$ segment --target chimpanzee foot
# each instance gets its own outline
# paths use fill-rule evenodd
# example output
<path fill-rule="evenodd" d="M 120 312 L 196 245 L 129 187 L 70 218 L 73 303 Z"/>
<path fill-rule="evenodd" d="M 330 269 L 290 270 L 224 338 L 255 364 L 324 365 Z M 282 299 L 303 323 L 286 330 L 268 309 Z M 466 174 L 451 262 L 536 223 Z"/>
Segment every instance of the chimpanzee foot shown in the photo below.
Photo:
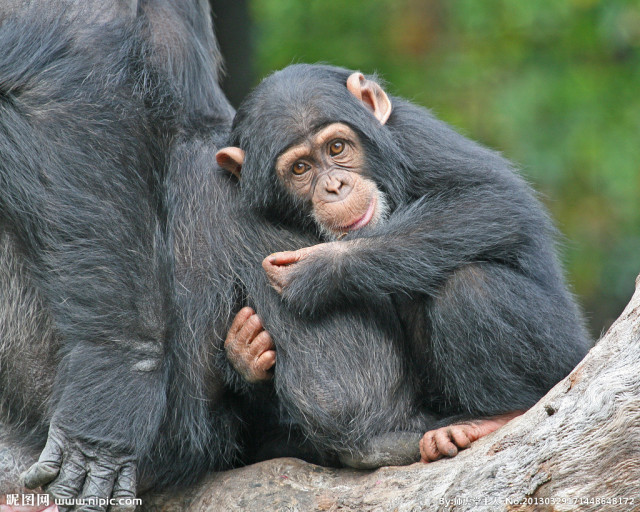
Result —
<path fill-rule="evenodd" d="M 373 469 L 385 466 L 398 466 L 411 464 L 420 461 L 420 456 L 419 445 L 421 434 L 413 432 L 391 432 L 378 435 L 369 440 L 365 445 L 356 452 L 350 453 L 340 454 L 339 458 L 341 463 L 346 466 L 358 469 Z"/>
<path fill-rule="evenodd" d="M 106 512 L 107 508 L 110 512 L 132 512 L 136 509 L 131 500 L 136 497 L 136 463 L 134 457 L 114 455 L 110 450 L 67 437 L 61 429 L 51 424 L 48 441 L 38 461 L 23 474 L 24 486 L 31 489 L 41 487 L 55 499 L 62 500 L 81 499 L 86 504 L 73 506 L 59 506 L 59 512 L 68 512 L 72 510 L 80 512 Z M 109 509 L 109 499 L 112 504 Z"/>
<path fill-rule="evenodd" d="M 264 328 L 260 319 L 251 307 L 245 307 L 238 312 L 229 330 L 225 343 L 227 357 L 230 363 L 247 382 L 255 382 L 272 379 L 273 374 L 272 370 L 276 360 L 275 346 L 270 335 Z"/>
<path fill-rule="evenodd" d="M 420 441 L 421 462 L 432 462 L 444 457 L 453 457 L 457 455 L 459 451 L 469 447 L 475 441 L 489 434 L 505 424 L 512 419 L 524 413 L 526 411 L 514 411 L 514 412 L 492 417 L 454 424 L 444 427 L 426 432 Z"/>

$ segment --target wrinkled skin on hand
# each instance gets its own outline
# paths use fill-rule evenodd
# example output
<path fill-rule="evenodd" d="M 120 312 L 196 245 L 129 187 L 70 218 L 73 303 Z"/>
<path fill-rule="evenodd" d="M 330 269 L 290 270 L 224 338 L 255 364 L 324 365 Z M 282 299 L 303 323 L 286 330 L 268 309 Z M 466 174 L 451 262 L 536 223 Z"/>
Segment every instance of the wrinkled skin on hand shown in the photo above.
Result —
<path fill-rule="evenodd" d="M 263 260 L 262 265 L 272 286 L 292 310 L 301 315 L 316 315 L 342 302 L 344 280 L 342 275 L 350 257 L 358 248 L 360 244 L 360 240 L 349 240 L 347 241 L 333 241 L 299 249 L 295 251 L 280 252 L 269 255 Z M 309 291 L 313 292 L 313 300 L 309 300 Z"/>
<path fill-rule="evenodd" d="M 287 251 L 275 253 L 268 256 L 263 260 L 262 264 L 271 285 L 278 293 L 283 294 L 286 288 L 291 285 L 295 277 L 304 270 L 305 262 L 312 256 L 320 257 L 325 255 L 329 255 L 332 251 L 338 250 L 337 242 L 329 242 L 299 249 L 295 251 Z"/>
<path fill-rule="evenodd" d="M 55 499 L 114 499 L 133 499 L 136 495 L 136 459 L 129 455 L 115 455 L 111 450 L 70 438 L 56 425 L 54 420 L 50 427 L 47 443 L 38 461 L 23 474 L 24 486 L 30 489 L 41 487 Z M 105 505 L 87 504 L 74 507 L 59 506 L 59 512 L 77 511 L 82 512 L 132 512 L 136 509 L 134 505 L 123 506 L 113 505 L 109 508 Z"/>
<path fill-rule="evenodd" d="M 273 369 L 276 359 L 275 346 L 270 335 L 264 328 L 261 320 L 252 308 L 246 307 L 238 312 L 228 332 L 225 342 L 225 350 L 230 363 L 247 382 L 256 382 L 270 380 L 273 376 Z"/>

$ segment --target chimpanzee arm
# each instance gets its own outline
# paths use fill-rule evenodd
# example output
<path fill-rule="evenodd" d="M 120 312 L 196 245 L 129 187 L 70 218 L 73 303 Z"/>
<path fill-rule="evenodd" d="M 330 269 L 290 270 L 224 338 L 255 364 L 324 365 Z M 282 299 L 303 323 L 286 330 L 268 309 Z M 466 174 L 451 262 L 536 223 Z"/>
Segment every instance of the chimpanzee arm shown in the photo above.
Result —
<path fill-rule="evenodd" d="M 289 283 L 283 291 L 283 296 L 296 310 L 312 312 L 341 301 L 364 299 L 375 302 L 381 297 L 390 294 L 415 294 L 434 295 L 452 272 L 469 263 L 481 261 L 503 264 L 518 268 L 524 263 L 524 255 L 533 250 L 540 251 L 540 259 L 550 258 L 549 241 L 550 227 L 538 204 L 515 177 L 505 177 L 496 175 L 494 179 L 485 179 L 478 184 L 436 189 L 408 206 L 397 209 L 385 223 L 358 237 L 320 246 L 291 270 Z"/>
<path fill-rule="evenodd" d="M 154 228 L 154 215 L 133 179 L 120 181 L 130 188 L 121 201 L 106 193 L 99 199 L 85 189 L 70 187 L 63 191 L 57 184 L 50 184 L 58 192 L 48 197 L 62 215 L 43 207 L 47 215 L 41 219 L 42 226 L 30 233 L 41 245 L 27 246 L 30 266 L 51 312 L 62 341 L 62 359 L 57 371 L 48 442 L 39 462 L 26 473 L 25 482 L 29 487 L 44 486 L 54 497 L 115 498 L 135 496 L 136 464 L 149 452 L 155 441 L 165 410 L 167 379 L 171 357 L 165 346 L 166 324 L 170 321 L 168 272 L 164 243 Z M 39 211 L 31 201 L 23 203 L 24 212 Z M 16 227 L 27 227 L 25 219 L 17 218 Z M 118 178 L 112 175 L 112 184 L 118 183 Z"/>
<path fill-rule="evenodd" d="M 83 344 L 77 346 L 67 358 L 66 371 L 58 377 L 59 384 L 63 389 L 50 424 L 48 440 L 38 462 L 24 474 L 25 485 L 30 488 L 42 486 L 56 498 L 98 498 L 103 499 L 135 498 L 138 463 L 151 447 L 163 416 L 165 403 L 164 376 L 157 364 L 159 352 L 152 348 L 145 358 L 144 348 L 134 355 L 129 350 Z"/>
<path fill-rule="evenodd" d="M 61 345 L 49 347 L 61 363 L 49 370 L 56 373 L 48 441 L 40 459 L 24 476 L 29 487 L 42 486 L 59 498 L 132 498 L 136 491 L 136 465 L 153 447 L 164 412 L 171 355 L 164 345 L 170 319 L 170 264 L 151 186 L 154 163 L 139 100 L 119 90 L 125 85 L 100 77 L 126 66 L 119 49 L 104 42 L 114 34 L 98 29 L 91 35 L 96 54 L 75 46 L 75 36 L 82 32 L 69 21 L 36 15 L 38 10 L 4 22 L 0 31 L 1 46 L 11 49 L 0 56 L 0 215 L 19 241 L 27 266 L 53 320 Z"/>

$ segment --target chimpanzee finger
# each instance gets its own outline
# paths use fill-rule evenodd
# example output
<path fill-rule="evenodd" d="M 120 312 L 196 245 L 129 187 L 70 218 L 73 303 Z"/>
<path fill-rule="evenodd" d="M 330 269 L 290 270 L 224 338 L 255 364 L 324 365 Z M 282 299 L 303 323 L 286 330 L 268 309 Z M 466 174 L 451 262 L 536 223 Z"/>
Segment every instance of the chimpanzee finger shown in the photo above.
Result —
<path fill-rule="evenodd" d="M 264 353 L 259 357 L 256 363 L 256 368 L 255 372 L 257 377 L 261 380 L 269 380 L 273 378 L 273 374 L 271 371 L 274 366 L 276 362 L 276 355 L 275 351 L 271 350 Z"/>
<path fill-rule="evenodd" d="M 249 318 L 255 313 L 253 309 L 249 307 L 243 307 L 236 315 L 228 332 L 227 337 L 225 341 L 225 346 L 226 346 L 233 341 L 235 341 L 240 330 Z"/>
<path fill-rule="evenodd" d="M 257 345 L 258 349 L 255 353 L 257 358 L 256 361 L 256 367 L 263 371 L 267 371 L 272 368 L 275 363 L 276 355 L 275 346 L 270 335 L 267 331 L 262 331 L 252 343 L 251 348 L 255 345 Z"/>
<path fill-rule="evenodd" d="M 50 434 L 45 447 L 40 456 L 38 461 L 29 468 L 22 476 L 25 487 L 32 489 L 43 486 L 55 479 L 59 472 L 62 461 L 62 449 L 59 443 Z"/>
<path fill-rule="evenodd" d="M 270 265 L 279 266 L 289 265 L 297 262 L 301 260 L 304 254 L 302 251 L 298 250 L 296 251 L 287 251 L 274 253 L 266 257 L 264 261 L 268 262 Z"/>
<path fill-rule="evenodd" d="M 116 472 L 118 468 L 110 464 L 102 464 L 98 462 L 93 462 L 90 466 L 81 496 L 86 500 L 91 500 L 90 504 L 88 503 L 78 508 L 78 512 L 106 512 L 108 504 L 108 500 L 111 496 L 116 477 Z"/>
<path fill-rule="evenodd" d="M 435 461 L 442 457 L 438 450 L 435 439 L 434 435 L 435 431 L 429 431 L 424 434 L 420 441 L 420 445 L 421 461 L 426 463 Z"/>
<path fill-rule="evenodd" d="M 267 257 L 263 259 L 262 264 L 263 269 L 267 275 L 271 280 L 271 276 L 275 271 L 277 267 L 273 264 L 271 262 L 271 256 L 267 256 Z"/>
<path fill-rule="evenodd" d="M 282 293 L 283 288 L 285 283 L 285 272 L 283 267 L 276 266 L 271 264 L 266 257 L 263 261 L 262 266 L 268 278 L 270 284 L 278 293 Z"/>
<path fill-rule="evenodd" d="M 439 452 L 443 455 L 449 457 L 453 457 L 458 454 L 458 449 L 456 445 L 452 442 L 451 437 L 451 431 L 448 427 L 446 428 L 441 428 L 435 431 L 434 436 L 435 441 Z"/>
<path fill-rule="evenodd" d="M 263 330 L 257 334 L 254 339 L 250 342 L 249 349 L 250 354 L 257 359 L 264 353 L 276 349 L 270 334 L 265 330 Z"/>
<path fill-rule="evenodd" d="M 468 436 L 466 431 L 467 427 L 466 425 L 452 425 L 449 429 L 451 439 L 453 440 L 456 446 L 460 449 L 464 449 L 470 446 L 472 441 Z"/>
<path fill-rule="evenodd" d="M 131 462 L 125 464 L 121 469 L 117 477 L 113 490 L 112 498 L 116 500 L 116 504 L 110 508 L 110 512 L 134 512 L 136 507 L 133 501 L 136 496 L 136 467 L 135 463 Z"/>
<path fill-rule="evenodd" d="M 261 320 L 257 314 L 253 314 L 247 319 L 239 331 L 236 337 L 240 343 L 248 345 L 252 342 L 259 333 L 264 330 Z"/>
<path fill-rule="evenodd" d="M 45 487 L 46 492 L 51 495 L 54 499 L 65 500 L 72 500 L 79 496 L 83 487 L 86 475 L 86 471 L 83 458 L 76 452 L 72 452 L 66 456 L 63 464 L 60 469 L 59 475 L 53 483 Z M 68 506 L 58 505 L 59 511 L 64 512 L 72 510 L 73 506 Z"/>
<path fill-rule="evenodd" d="M 246 381 L 251 382 L 269 380 L 274 376 L 268 371 L 275 365 L 276 355 L 271 337 L 268 332 L 263 330 L 255 336 L 245 352 L 240 354 L 235 354 L 239 357 L 231 363 L 237 371 L 241 374 Z"/>

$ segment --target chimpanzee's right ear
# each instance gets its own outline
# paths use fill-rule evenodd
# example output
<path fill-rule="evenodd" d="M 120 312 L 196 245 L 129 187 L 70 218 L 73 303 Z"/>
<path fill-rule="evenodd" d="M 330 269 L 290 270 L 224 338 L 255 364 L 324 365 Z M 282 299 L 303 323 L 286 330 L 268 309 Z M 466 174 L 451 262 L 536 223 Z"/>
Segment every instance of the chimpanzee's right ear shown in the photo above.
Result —
<path fill-rule="evenodd" d="M 349 77 L 346 84 L 348 91 L 352 94 L 370 110 L 382 125 L 386 123 L 391 113 L 392 109 L 391 101 L 380 85 L 374 81 L 366 79 L 364 75 L 359 72 L 354 72 Z"/>
<path fill-rule="evenodd" d="M 219 166 L 233 174 L 239 179 L 241 174 L 241 170 L 246 152 L 239 148 L 230 146 L 219 150 L 216 155 L 216 160 Z"/>

